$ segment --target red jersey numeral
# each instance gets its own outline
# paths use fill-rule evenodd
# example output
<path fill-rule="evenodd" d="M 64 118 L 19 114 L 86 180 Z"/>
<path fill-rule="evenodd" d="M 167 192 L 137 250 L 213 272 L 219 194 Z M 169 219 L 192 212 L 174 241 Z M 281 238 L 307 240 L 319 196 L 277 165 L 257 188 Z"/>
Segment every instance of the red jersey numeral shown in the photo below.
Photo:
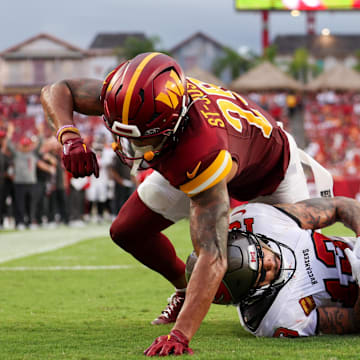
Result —
<path fill-rule="evenodd" d="M 342 274 L 344 275 L 341 284 L 340 279 L 324 279 L 325 288 L 330 295 L 333 301 L 337 301 L 342 303 L 344 307 L 352 307 L 356 302 L 358 291 L 357 285 L 349 279 L 352 273 L 350 264 L 347 259 L 344 253 L 344 249 L 349 247 L 346 243 L 330 239 L 323 235 L 315 232 L 313 235 L 313 239 L 316 256 L 326 267 L 333 268 L 340 267 Z"/>
<path fill-rule="evenodd" d="M 339 279 L 329 279 L 324 281 L 326 290 L 331 296 L 333 301 L 338 301 L 342 303 L 344 307 L 353 307 L 356 301 L 358 293 L 358 286 L 354 283 L 351 282 L 347 285 L 341 285 Z"/>
<path fill-rule="evenodd" d="M 239 221 L 235 221 L 229 224 L 229 230 L 237 229 L 241 229 L 241 223 Z"/>
<path fill-rule="evenodd" d="M 350 275 L 352 274 L 350 265 L 344 253 L 344 249 L 349 247 L 347 244 L 341 241 L 332 240 L 323 235 L 319 233 L 315 232 L 313 236 L 314 241 L 316 254 L 319 260 L 324 263 L 327 267 L 336 267 L 337 265 L 336 260 L 339 259 L 342 273 Z"/>
<path fill-rule="evenodd" d="M 299 333 L 297 331 L 285 328 L 279 327 L 281 328 L 277 328 L 273 335 L 273 337 L 289 337 L 293 338 L 295 337 L 299 337 Z"/>
<path fill-rule="evenodd" d="M 247 231 L 252 232 L 253 232 L 253 228 L 254 218 L 244 218 L 244 224 Z"/>
<path fill-rule="evenodd" d="M 253 232 L 253 230 L 254 218 L 242 218 L 243 224 L 243 226 L 239 220 L 233 221 L 233 222 L 229 224 L 229 230 L 236 229 L 242 229 L 249 232 Z M 245 211 L 247 210 L 243 209 L 238 211 L 234 214 L 241 213 L 244 215 L 247 212 Z"/>

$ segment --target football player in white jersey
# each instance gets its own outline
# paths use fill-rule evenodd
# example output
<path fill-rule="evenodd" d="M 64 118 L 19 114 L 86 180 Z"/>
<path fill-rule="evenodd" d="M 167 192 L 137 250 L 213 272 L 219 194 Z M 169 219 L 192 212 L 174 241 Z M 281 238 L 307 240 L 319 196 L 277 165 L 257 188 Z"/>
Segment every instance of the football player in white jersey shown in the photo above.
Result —
<path fill-rule="evenodd" d="M 356 235 L 360 236 L 360 203 L 352 199 L 343 197 L 304 200 L 295 204 L 282 204 L 274 206 L 258 203 L 242 205 L 233 210 L 230 217 L 230 229 L 228 247 L 228 268 L 214 300 L 215 304 L 236 304 L 241 323 L 246 330 L 257 336 L 278 337 L 294 337 L 324 334 L 343 334 L 360 332 L 360 294 L 358 284 L 360 277 L 360 242 L 356 242 L 356 238 L 344 238 L 325 236 L 315 230 L 328 226 L 339 221 L 354 231 Z M 196 260 L 196 256 L 193 252 L 189 257 L 187 263 L 187 273 L 189 277 Z"/>

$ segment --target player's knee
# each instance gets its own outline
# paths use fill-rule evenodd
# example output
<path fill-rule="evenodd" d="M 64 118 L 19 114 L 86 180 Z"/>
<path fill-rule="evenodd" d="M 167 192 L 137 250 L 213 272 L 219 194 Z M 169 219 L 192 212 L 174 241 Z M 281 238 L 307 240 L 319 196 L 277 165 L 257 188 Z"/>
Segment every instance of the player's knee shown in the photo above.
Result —
<path fill-rule="evenodd" d="M 110 228 L 110 236 L 114 243 L 125 250 L 128 251 L 128 244 L 133 234 L 130 233 L 134 231 L 135 230 L 129 228 L 128 224 L 126 224 L 126 222 L 119 221 L 117 217 L 112 224 Z"/>

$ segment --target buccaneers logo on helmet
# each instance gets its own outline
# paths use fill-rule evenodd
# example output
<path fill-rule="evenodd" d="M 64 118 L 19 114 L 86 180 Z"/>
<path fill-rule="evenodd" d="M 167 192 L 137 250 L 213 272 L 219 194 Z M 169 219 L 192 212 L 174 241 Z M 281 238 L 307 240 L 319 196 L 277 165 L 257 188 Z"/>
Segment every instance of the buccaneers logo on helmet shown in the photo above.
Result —
<path fill-rule="evenodd" d="M 219 304 L 236 304 L 243 303 L 257 297 L 265 297 L 274 290 L 279 289 L 285 285 L 292 277 L 296 269 L 296 260 L 294 252 L 286 245 L 263 235 L 246 232 L 236 229 L 229 232 L 228 239 L 227 253 L 228 261 L 228 268 L 216 294 L 213 302 Z M 263 257 L 264 259 L 263 249 L 264 247 L 274 252 L 280 258 L 280 263 L 279 272 L 276 277 L 270 284 L 263 286 L 256 286 L 264 275 Z M 197 258 L 194 251 L 187 259 L 186 268 L 186 277 L 189 279 L 194 268 Z"/>

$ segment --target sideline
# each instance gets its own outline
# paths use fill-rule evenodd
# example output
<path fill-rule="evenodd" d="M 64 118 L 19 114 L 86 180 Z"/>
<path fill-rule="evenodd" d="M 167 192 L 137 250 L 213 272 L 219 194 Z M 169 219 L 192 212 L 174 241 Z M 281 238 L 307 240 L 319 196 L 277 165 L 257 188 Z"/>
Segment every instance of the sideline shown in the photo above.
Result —
<path fill-rule="evenodd" d="M 42 253 L 54 250 L 68 246 L 72 244 L 93 238 L 104 236 L 109 236 L 109 232 L 110 224 L 88 224 L 83 227 L 79 227 L 75 228 L 71 227 L 63 226 L 53 229 L 24 230 L 12 232 L 0 232 L 0 264 L 11 260 L 21 258 L 30 255 Z"/>
<path fill-rule="evenodd" d="M 60 271 L 69 270 L 73 271 L 92 270 L 116 270 L 131 269 L 137 267 L 133 265 L 77 265 L 74 266 L 48 266 L 40 267 L 36 266 L 32 267 L 31 266 L 9 267 L 0 267 L 0 271 Z"/>

